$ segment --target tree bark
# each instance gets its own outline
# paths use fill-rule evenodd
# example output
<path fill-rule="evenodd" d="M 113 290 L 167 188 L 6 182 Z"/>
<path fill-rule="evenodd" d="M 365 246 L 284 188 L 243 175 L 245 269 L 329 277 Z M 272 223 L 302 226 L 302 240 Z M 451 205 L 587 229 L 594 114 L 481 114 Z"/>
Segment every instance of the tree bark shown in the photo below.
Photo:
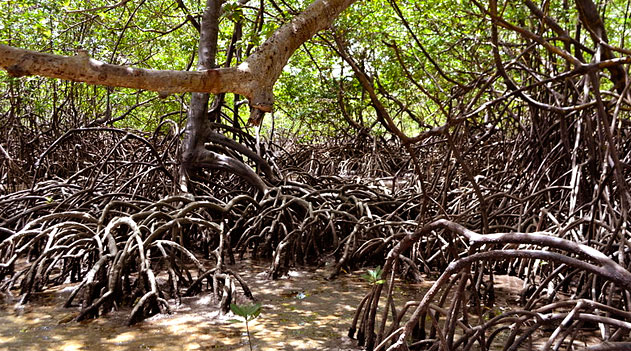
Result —
<path fill-rule="evenodd" d="M 98 85 L 139 89 L 160 92 L 165 94 L 187 92 L 203 92 L 218 93 L 224 91 L 235 91 L 243 93 L 245 88 L 243 83 L 252 80 L 250 72 L 236 67 L 195 72 L 185 71 L 144 69 L 125 66 L 108 64 L 97 60 L 91 59 L 86 52 L 80 51 L 74 56 L 63 56 L 44 53 L 12 47 L 0 44 L 0 67 L 15 77 L 37 75 L 52 78 L 56 78 Z"/>
<path fill-rule="evenodd" d="M 583 24 L 588 31 L 597 48 L 598 48 L 597 53 L 600 53 L 600 57 L 597 57 L 597 62 L 614 59 L 615 56 L 610 48 L 606 45 L 601 44 L 608 44 L 608 38 L 604 23 L 598 12 L 598 9 L 592 0 L 576 0 L 576 6 L 578 10 L 580 19 Z M 610 79 L 614 84 L 614 88 L 618 93 L 622 93 L 627 83 L 627 76 L 623 66 L 621 65 L 615 65 L 607 68 L 611 74 Z"/>

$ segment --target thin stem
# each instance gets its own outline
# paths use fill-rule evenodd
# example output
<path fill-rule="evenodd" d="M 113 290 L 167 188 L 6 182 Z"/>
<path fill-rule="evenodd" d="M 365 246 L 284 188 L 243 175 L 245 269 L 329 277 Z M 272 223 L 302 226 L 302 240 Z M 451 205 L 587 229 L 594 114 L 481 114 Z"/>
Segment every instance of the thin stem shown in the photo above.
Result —
<path fill-rule="evenodd" d="M 246 326 L 246 330 L 248 338 L 249 347 L 250 351 L 252 351 L 252 345 L 251 338 L 249 330 L 248 321 L 246 317 L 245 322 Z"/>

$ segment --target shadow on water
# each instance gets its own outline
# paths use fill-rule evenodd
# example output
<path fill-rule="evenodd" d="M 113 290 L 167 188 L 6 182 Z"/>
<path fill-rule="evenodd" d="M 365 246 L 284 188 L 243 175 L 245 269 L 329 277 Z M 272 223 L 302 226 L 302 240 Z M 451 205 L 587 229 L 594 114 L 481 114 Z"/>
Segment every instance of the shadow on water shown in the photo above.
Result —
<path fill-rule="evenodd" d="M 158 315 L 131 327 L 125 326 L 129 311 L 116 311 L 103 318 L 77 323 L 71 320 L 78 312 L 77 308 L 63 309 L 64 298 L 71 292 L 72 286 L 62 286 L 36 295 L 31 303 L 25 306 L 17 305 L 17 300 L 7 299 L 0 310 L 0 350 L 66 350 L 249 350 L 243 323 L 230 322 L 235 316 L 221 316 L 214 307 L 210 295 L 202 295 L 192 298 L 184 298 L 180 305 L 172 306 L 173 313 L 169 315 Z M 253 349 L 261 351 L 282 350 L 359 350 L 355 342 L 346 336 L 357 306 L 369 288 L 360 277 L 361 272 L 341 276 L 333 281 L 326 281 L 324 271 L 315 269 L 293 271 L 285 278 L 274 281 L 266 279 L 265 264 L 245 260 L 236 267 L 248 282 L 258 302 L 263 305 L 262 313 L 251 325 Z"/>
<path fill-rule="evenodd" d="M 249 350 L 244 323 L 235 321 L 232 314 L 220 315 L 210 293 L 182 299 L 180 305 L 171 300 L 172 315 L 157 315 L 131 327 L 125 326 L 130 310 L 115 311 L 104 317 L 79 323 L 72 321 L 80 309 L 61 307 L 74 286 L 67 285 L 53 288 L 33 296 L 32 303 L 19 306 L 17 297 L 6 297 L 0 304 L 0 351 L 91 350 L 125 351 L 142 350 Z M 261 315 L 250 324 L 253 350 L 262 351 L 289 350 L 318 350 L 349 351 L 362 350 L 347 335 L 357 306 L 369 289 L 368 283 L 359 277 L 365 272 L 361 271 L 341 275 L 333 281 L 326 280 L 327 272 L 320 269 L 303 269 L 291 271 L 288 276 L 274 281 L 267 279 L 265 262 L 246 260 L 233 267 L 247 281 L 262 309 Z M 495 276 L 495 287 L 498 300 L 492 314 L 501 313 L 511 306 L 517 306 L 524 283 L 520 278 L 505 276 Z M 432 281 L 415 284 L 398 282 L 394 289 L 396 303 L 420 299 Z M 496 338 L 497 345 L 503 345 L 504 332 Z"/>

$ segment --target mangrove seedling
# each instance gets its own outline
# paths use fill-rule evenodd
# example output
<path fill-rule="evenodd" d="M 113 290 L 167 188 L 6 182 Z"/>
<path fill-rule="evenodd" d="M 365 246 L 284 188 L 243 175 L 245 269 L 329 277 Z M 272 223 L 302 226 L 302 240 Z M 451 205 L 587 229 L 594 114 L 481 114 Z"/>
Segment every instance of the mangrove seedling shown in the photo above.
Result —
<path fill-rule="evenodd" d="M 361 277 L 367 281 L 371 286 L 384 284 L 386 280 L 382 279 L 382 275 L 383 271 L 380 266 L 378 266 L 373 270 L 369 269 L 367 273 L 362 275 Z"/>
<path fill-rule="evenodd" d="M 252 351 L 252 345 L 251 338 L 249 330 L 249 322 L 257 318 L 261 311 L 261 304 L 257 303 L 252 305 L 244 305 L 230 304 L 230 308 L 233 313 L 237 316 L 241 317 L 244 321 L 246 326 L 246 331 L 248 338 L 248 342 L 250 351 Z"/>

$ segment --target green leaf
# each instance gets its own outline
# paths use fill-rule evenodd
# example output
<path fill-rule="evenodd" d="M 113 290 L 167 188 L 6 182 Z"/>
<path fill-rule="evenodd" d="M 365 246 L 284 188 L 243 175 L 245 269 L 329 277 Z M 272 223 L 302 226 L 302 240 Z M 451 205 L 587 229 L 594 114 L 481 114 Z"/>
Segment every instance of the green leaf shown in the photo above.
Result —
<path fill-rule="evenodd" d="M 367 273 L 362 275 L 361 277 L 369 282 L 369 284 L 374 285 L 380 285 L 386 282 L 385 281 L 381 279 L 383 272 L 383 271 L 380 266 L 378 266 L 373 270 L 369 269 Z"/>
<path fill-rule="evenodd" d="M 230 309 L 234 314 L 243 318 L 247 321 L 250 321 L 256 318 L 260 314 L 261 310 L 261 304 L 257 303 L 252 305 L 244 305 L 230 304 Z"/>
<path fill-rule="evenodd" d="M 247 315 L 243 309 L 241 308 L 243 307 L 235 304 L 230 304 L 230 308 L 231 310 L 234 314 L 245 318 Z"/>
<path fill-rule="evenodd" d="M 261 310 L 261 304 L 257 304 L 259 303 L 253 305 L 247 306 L 248 320 L 252 320 L 256 318 L 260 314 Z"/>

